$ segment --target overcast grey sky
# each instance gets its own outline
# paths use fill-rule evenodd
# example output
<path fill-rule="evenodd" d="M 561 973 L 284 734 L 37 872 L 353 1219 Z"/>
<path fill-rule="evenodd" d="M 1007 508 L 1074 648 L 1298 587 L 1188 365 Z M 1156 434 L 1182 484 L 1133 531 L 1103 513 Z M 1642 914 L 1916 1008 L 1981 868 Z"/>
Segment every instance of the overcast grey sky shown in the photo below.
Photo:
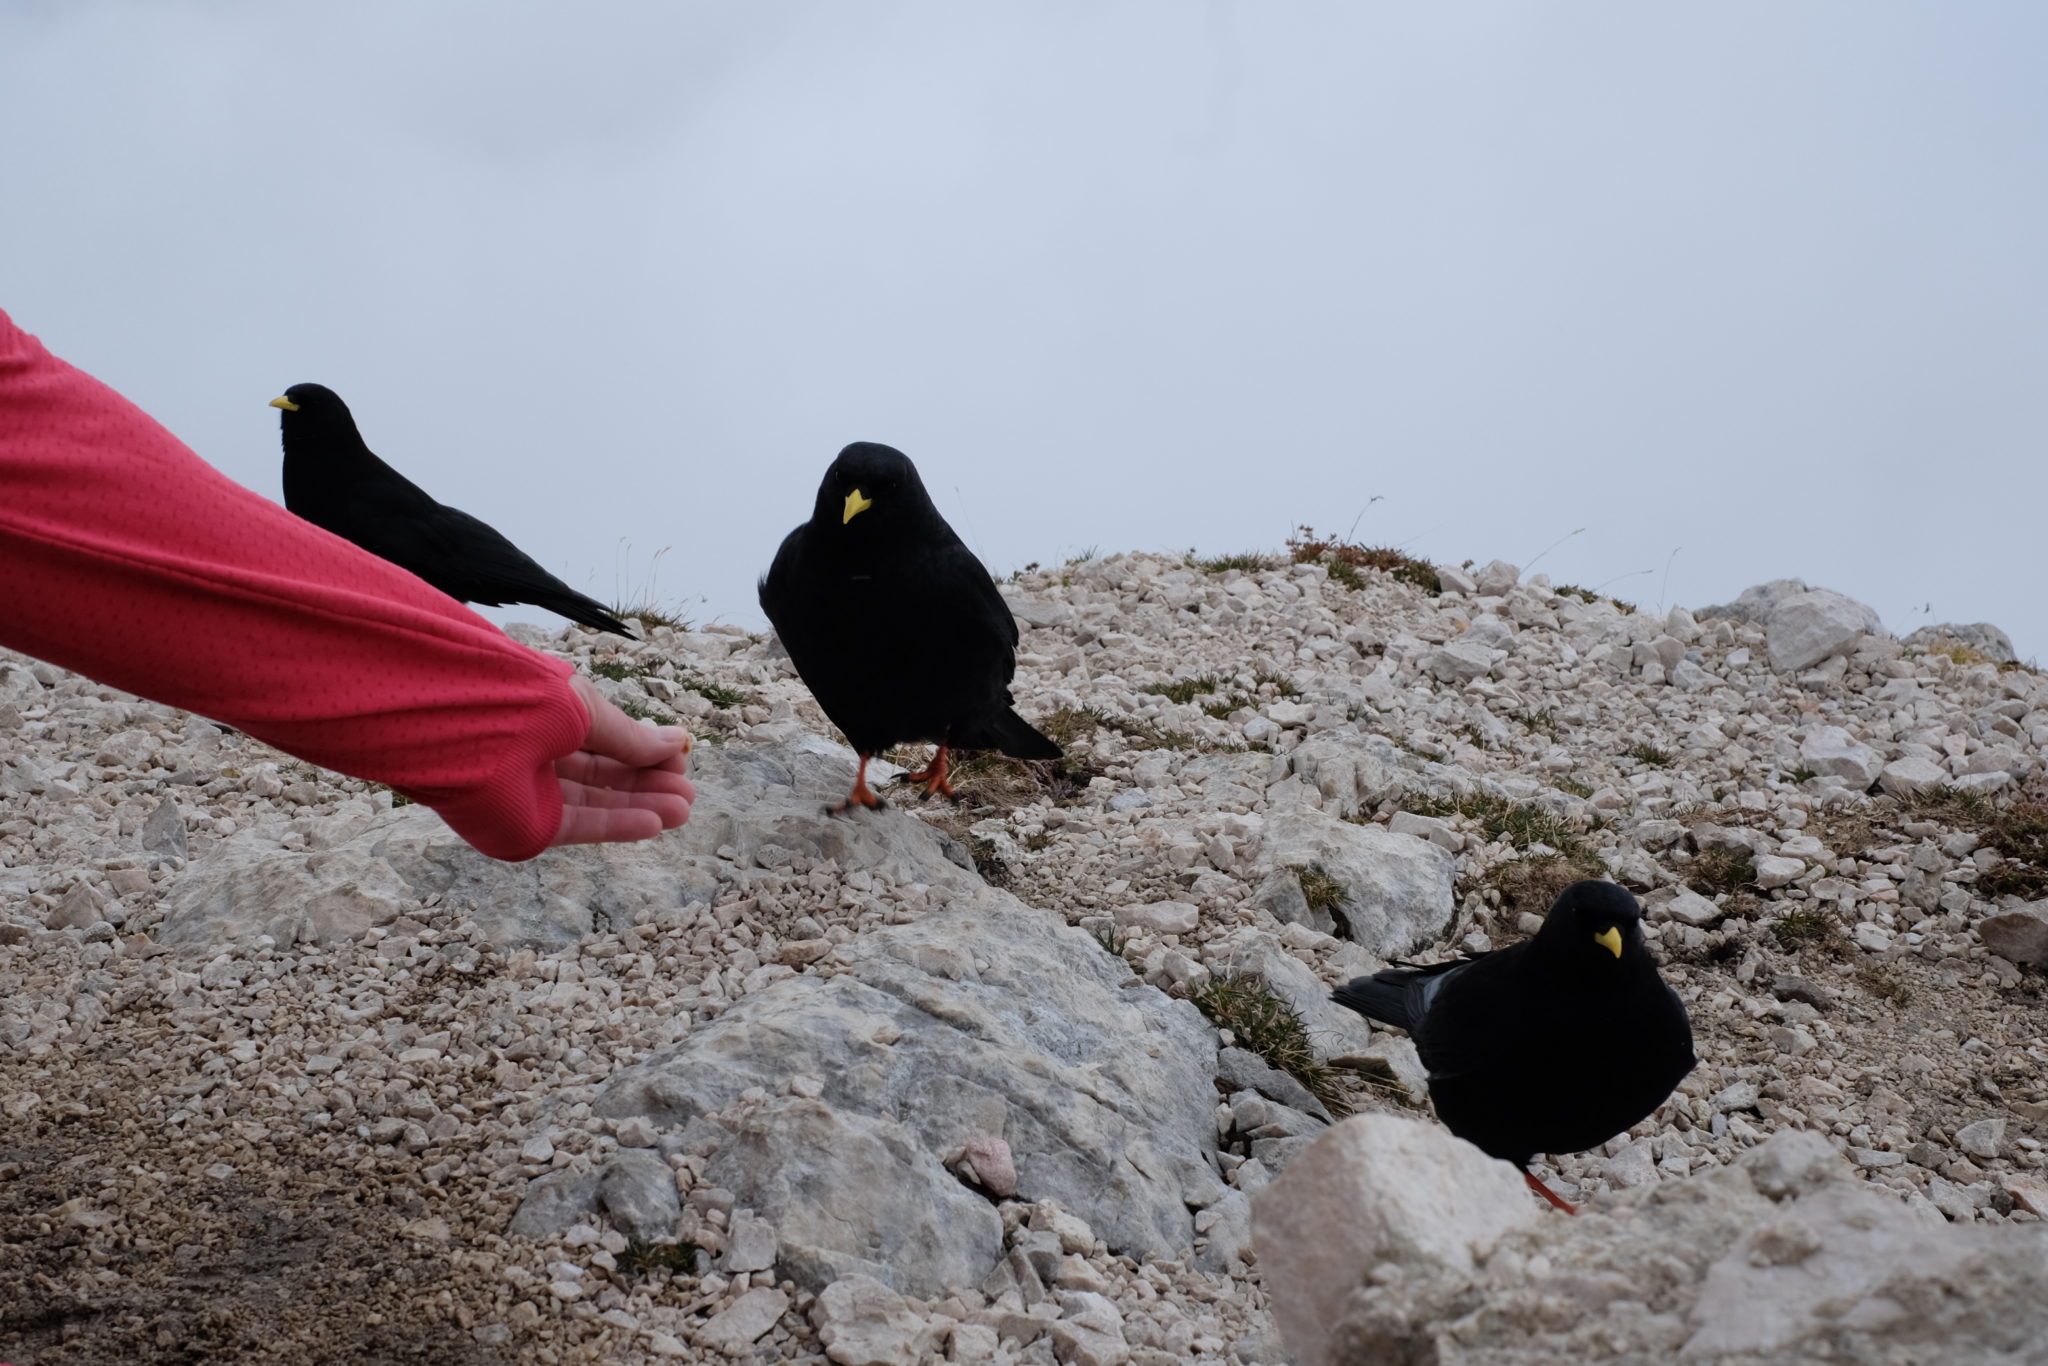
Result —
<path fill-rule="evenodd" d="M 1647 604 L 1721 602 L 1754 581 L 1797 575 L 1869 601 L 1900 634 L 1932 619 L 1999 623 L 2027 656 L 2048 651 L 2040 527 L 2048 504 L 2048 8 L 2037 4 L 1634 4 L 958 3 L 599 4 L 5 0 L 0 29 L 0 309 L 147 408 L 230 476 L 278 497 L 276 392 L 308 379 L 340 391 L 375 449 L 437 496 L 487 519 L 571 583 L 607 600 L 652 585 L 699 617 L 760 624 L 753 586 L 841 444 L 883 440 L 916 459 L 946 516 L 997 572 L 1082 551 L 1275 548 L 1297 522 L 1357 533 L 1444 561 L 1528 560 L 1577 527 L 1537 568 Z"/>

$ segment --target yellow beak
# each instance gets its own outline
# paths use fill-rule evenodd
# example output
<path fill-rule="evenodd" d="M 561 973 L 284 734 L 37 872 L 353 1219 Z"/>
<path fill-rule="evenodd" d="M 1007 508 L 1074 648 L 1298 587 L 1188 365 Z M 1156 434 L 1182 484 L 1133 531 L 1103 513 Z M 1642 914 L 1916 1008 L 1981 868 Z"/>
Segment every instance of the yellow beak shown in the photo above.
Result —
<path fill-rule="evenodd" d="M 857 487 L 845 497 L 842 525 L 848 523 L 857 515 L 873 506 L 872 500 L 865 497 Z"/>
<path fill-rule="evenodd" d="M 270 401 L 268 406 L 287 411 L 295 412 L 300 410 L 300 406 L 286 397 L 280 396 Z"/>
<path fill-rule="evenodd" d="M 1623 954 L 1623 942 L 1618 927 L 1612 926 L 1594 937 L 1595 941 L 1608 950 L 1618 959 Z"/>

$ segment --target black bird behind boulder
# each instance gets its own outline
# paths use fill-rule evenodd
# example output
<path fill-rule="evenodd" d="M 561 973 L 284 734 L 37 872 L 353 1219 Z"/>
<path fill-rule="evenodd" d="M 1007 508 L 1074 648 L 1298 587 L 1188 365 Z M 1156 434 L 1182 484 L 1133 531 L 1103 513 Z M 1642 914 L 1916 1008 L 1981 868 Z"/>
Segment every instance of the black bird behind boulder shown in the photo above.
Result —
<path fill-rule="evenodd" d="M 346 404 L 330 390 L 318 384 L 298 384 L 270 403 L 282 411 L 283 487 L 288 510 L 419 577 L 456 600 L 494 606 L 531 603 L 589 627 L 631 638 L 628 628 L 596 601 L 571 589 L 481 520 L 435 500 L 366 448 Z"/>
<path fill-rule="evenodd" d="M 1062 750 L 1012 710 L 1010 687 L 1019 633 L 1013 615 L 984 567 L 938 513 L 909 458 L 887 445 L 857 442 L 844 448 L 823 478 L 810 520 L 787 535 L 759 589 L 760 602 L 807 687 L 860 754 L 860 768 L 846 805 L 881 805 L 864 781 L 868 758 L 896 744 L 925 741 L 939 745 L 930 766 L 907 779 L 925 784 L 926 794 L 953 795 L 947 776 L 948 749 L 993 749 L 1026 761 L 1058 759 Z"/>
<path fill-rule="evenodd" d="M 1614 883 L 1587 879 L 1564 889 L 1535 937 L 1504 949 L 1427 966 L 1388 969 L 1337 988 L 1332 998 L 1370 1019 L 1407 1030 L 1429 1075 L 1429 1090 L 1438 1114 L 1451 1132 L 1522 1168 L 1531 1187 L 1561 1209 L 1572 1209 L 1526 1170 L 1533 1155 L 1572 1153 L 1599 1146 L 1652 1113 L 1696 1064 L 1688 1016 L 1678 997 L 1661 978 L 1641 932 L 1641 908 L 1632 895 Z"/>

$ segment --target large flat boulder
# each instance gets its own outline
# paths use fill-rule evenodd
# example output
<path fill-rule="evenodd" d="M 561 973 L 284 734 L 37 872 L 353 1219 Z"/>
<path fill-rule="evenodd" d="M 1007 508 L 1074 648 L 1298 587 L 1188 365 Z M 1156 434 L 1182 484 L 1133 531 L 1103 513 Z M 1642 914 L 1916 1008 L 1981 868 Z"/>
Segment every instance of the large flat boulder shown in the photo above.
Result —
<path fill-rule="evenodd" d="M 711 1157 L 709 1175 L 807 1250 L 799 1266 L 824 1279 L 854 1269 L 921 1296 L 982 1280 L 1000 1255 L 1000 1226 L 969 1212 L 991 1208 L 948 1167 L 972 1141 L 1001 1138 L 1013 1157 L 1018 1198 L 1061 1201 L 1116 1250 L 1134 1256 L 1187 1256 L 1195 1245 L 1194 1214 L 1227 1196 L 1214 1168 L 1216 1037 L 1193 1006 L 1136 983 L 1128 967 L 1085 934 L 986 887 L 918 921 L 875 931 L 846 946 L 847 966 L 835 975 L 792 977 L 744 997 L 714 1023 L 607 1082 L 593 1108 L 611 1120 L 644 1119 L 664 1138 L 701 1119 L 736 1131 Z M 771 1122 L 742 1098 L 753 1089 L 780 1096 L 796 1077 L 813 1079 L 818 1095 Z M 931 1241 L 906 1245 L 899 1224 L 931 1228 Z"/>

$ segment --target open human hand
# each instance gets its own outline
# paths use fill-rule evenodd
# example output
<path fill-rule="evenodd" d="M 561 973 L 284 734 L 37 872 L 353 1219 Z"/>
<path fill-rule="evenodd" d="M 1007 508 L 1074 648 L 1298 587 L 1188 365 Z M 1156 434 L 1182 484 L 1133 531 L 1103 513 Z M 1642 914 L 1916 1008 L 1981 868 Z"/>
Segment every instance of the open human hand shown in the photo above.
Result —
<path fill-rule="evenodd" d="M 633 719 L 607 700 L 587 678 L 577 675 L 570 683 L 589 713 L 592 722 L 580 750 L 554 762 L 564 801 L 561 824 L 550 845 L 638 841 L 686 823 L 696 792 L 687 775 L 687 758 L 693 742 L 688 730 L 678 726 L 651 727 Z"/>

